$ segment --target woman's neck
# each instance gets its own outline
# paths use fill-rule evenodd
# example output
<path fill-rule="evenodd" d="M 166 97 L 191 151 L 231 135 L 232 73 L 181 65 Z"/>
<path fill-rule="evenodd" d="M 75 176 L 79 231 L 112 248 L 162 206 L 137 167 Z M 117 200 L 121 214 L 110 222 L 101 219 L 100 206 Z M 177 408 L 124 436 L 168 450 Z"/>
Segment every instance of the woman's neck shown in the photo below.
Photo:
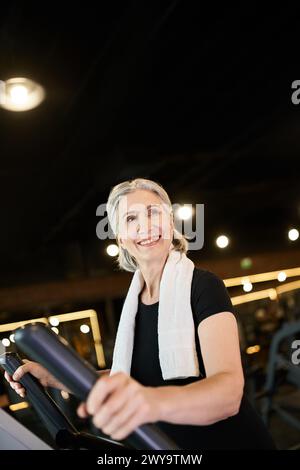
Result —
<path fill-rule="evenodd" d="M 147 303 L 152 303 L 158 301 L 159 297 L 160 283 L 165 263 L 167 258 L 150 263 L 148 262 L 144 264 L 140 264 L 139 267 L 143 276 L 145 283 L 141 295 L 142 300 Z"/>

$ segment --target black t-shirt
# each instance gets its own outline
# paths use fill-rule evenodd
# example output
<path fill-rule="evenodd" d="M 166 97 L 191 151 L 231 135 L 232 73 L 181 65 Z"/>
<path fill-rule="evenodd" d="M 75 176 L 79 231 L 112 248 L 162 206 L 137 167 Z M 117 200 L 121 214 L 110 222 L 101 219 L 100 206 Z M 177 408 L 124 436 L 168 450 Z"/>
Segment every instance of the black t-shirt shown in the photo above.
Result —
<path fill-rule="evenodd" d="M 186 385 L 205 378 L 205 373 L 197 329 L 201 321 L 214 314 L 226 311 L 235 312 L 223 281 L 214 274 L 205 270 L 194 268 L 191 291 L 191 304 L 195 326 L 195 339 L 200 371 L 200 377 L 193 377 L 182 379 L 167 380 L 163 379 L 159 361 L 158 340 L 158 302 L 151 305 L 145 305 L 139 299 L 139 305 L 136 317 L 134 345 L 131 368 L 131 376 L 145 386 Z M 180 425 L 163 422 L 157 423 L 159 427 L 169 435 L 183 449 L 259 449 L 274 448 L 272 441 L 260 418 L 244 395 L 238 414 L 211 425 L 204 426 L 186 425 Z"/>

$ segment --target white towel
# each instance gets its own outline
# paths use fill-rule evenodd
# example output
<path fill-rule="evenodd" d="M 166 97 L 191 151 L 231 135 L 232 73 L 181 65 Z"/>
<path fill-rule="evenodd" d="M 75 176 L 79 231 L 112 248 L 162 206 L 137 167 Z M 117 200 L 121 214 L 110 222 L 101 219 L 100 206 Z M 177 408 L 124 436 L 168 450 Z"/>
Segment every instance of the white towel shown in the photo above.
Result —
<path fill-rule="evenodd" d="M 195 330 L 191 304 L 191 287 L 194 268 L 194 263 L 182 253 L 171 249 L 164 267 L 160 285 L 158 315 L 158 334 L 159 358 L 163 379 L 167 380 L 195 376 L 199 376 L 199 366 L 195 341 Z M 138 268 L 134 274 L 123 307 L 117 333 L 113 356 L 113 361 L 110 374 L 120 371 L 130 374 L 134 341 L 135 319 L 138 308 L 138 299 L 144 285 L 144 280 L 141 272 Z M 149 368 L 149 363 L 144 365 Z"/>

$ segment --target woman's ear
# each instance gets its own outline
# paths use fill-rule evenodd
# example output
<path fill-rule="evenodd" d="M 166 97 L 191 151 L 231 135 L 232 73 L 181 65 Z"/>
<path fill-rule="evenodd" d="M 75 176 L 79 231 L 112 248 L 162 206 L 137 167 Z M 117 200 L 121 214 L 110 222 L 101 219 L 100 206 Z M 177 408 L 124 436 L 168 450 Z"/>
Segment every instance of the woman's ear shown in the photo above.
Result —
<path fill-rule="evenodd" d="M 171 233 L 175 234 L 174 233 L 174 221 L 173 216 L 171 216 L 170 221 L 170 227 Z"/>
<path fill-rule="evenodd" d="M 121 237 L 117 236 L 116 240 L 118 245 L 122 247 L 123 249 L 124 247 L 124 245 Z"/>

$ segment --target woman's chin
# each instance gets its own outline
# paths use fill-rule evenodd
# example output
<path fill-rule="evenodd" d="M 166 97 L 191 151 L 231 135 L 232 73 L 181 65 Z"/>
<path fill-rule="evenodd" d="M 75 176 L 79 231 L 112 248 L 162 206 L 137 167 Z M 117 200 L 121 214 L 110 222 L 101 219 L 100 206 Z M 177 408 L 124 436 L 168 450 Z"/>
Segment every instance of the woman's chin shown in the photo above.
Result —
<path fill-rule="evenodd" d="M 152 261 L 155 260 L 160 260 L 167 256 L 168 254 L 168 250 L 166 249 L 162 249 L 162 247 L 160 246 L 153 246 L 153 247 L 146 249 L 139 253 L 139 258 L 142 260 Z"/>

